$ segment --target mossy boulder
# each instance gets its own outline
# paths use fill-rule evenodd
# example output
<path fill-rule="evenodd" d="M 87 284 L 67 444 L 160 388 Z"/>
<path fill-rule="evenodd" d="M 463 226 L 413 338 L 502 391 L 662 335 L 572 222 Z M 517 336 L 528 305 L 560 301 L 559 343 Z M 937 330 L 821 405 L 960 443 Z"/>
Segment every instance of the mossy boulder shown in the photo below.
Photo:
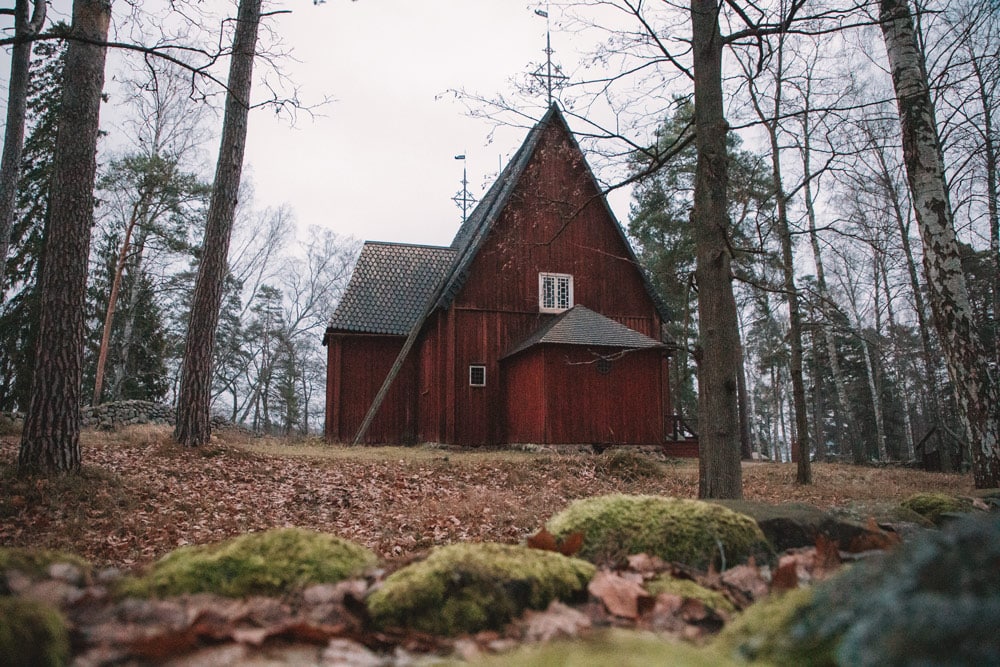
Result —
<path fill-rule="evenodd" d="M 68 632 L 63 618 L 55 609 L 38 602 L 22 598 L 0 597 L 0 665 L 7 667 L 55 667 L 68 664 L 70 656 L 70 644 Z"/>
<path fill-rule="evenodd" d="M 615 494 L 576 501 L 548 521 L 547 529 L 560 540 L 577 531 L 585 535 L 579 557 L 598 563 L 617 562 L 632 554 L 645 553 L 658 556 L 664 560 L 704 568 L 712 561 L 718 567 L 727 567 L 742 563 L 750 554 L 767 558 L 773 551 L 754 519 L 716 504 L 693 500 L 651 496 L 632 496 Z"/>
<path fill-rule="evenodd" d="M 741 662 L 759 662 L 764 664 L 813 666 L 832 665 L 834 641 L 816 641 L 806 642 L 792 638 L 792 626 L 796 619 L 809 605 L 813 598 L 813 589 L 804 588 L 769 597 L 754 604 L 726 626 L 714 642 L 713 647 L 722 655 Z"/>
<path fill-rule="evenodd" d="M 575 667 L 606 667 L 611 664 L 617 667 L 727 667 L 737 664 L 711 648 L 701 648 L 676 640 L 665 639 L 651 634 L 617 630 L 603 633 L 583 641 L 566 641 L 554 642 L 540 646 L 524 647 L 512 652 L 483 658 L 472 665 L 514 667 L 547 667 L 571 665 Z"/>
<path fill-rule="evenodd" d="M 668 574 L 662 574 L 645 583 L 646 590 L 653 595 L 664 593 L 699 600 L 708 608 L 727 614 L 732 614 L 736 612 L 734 605 L 720 592 L 706 588 L 689 579 L 684 579 L 673 577 Z"/>
<path fill-rule="evenodd" d="M 163 557 L 142 578 L 125 580 L 119 588 L 119 594 L 139 596 L 168 596 L 189 593 L 208 592 L 231 597 L 278 594 L 317 583 L 334 583 L 361 573 L 376 562 L 375 554 L 365 548 L 335 536 L 296 528 L 283 528 L 260 533 L 253 533 L 215 544 L 180 548 Z"/>
<path fill-rule="evenodd" d="M 946 520 L 946 515 L 952 515 L 956 513 L 967 513 L 973 509 L 971 500 L 954 497 L 947 494 L 935 492 L 922 492 L 910 496 L 901 503 L 902 507 L 917 513 L 937 525 L 941 525 Z"/>
<path fill-rule="evenodd" d="M 408 565 L 389 576 L 380 588 L 367 599 L 367 606 L 378 627 L 406 627 L 430 633 L 450 636 L 490 629 L 498 629 L 527 609 L 544 609 L 554 598 L 567 601 L 585 594 L 586 585 L 595 573 L 594 565 L 556 553 L 521 546 L 485 543 L 451 545 L 435 548 L 424 560 Z"/>
<path fill-rule="evenodd" d="M 1000 652 L 1000 570 L 1000 517 L 959 519 L 939 531 L 926 531 L 883 558 L 866 560 L 809 590 L 774 604 L 767 602 L 756 604 L 721 634 L 719 641 L 744 659 L 756 659 L 774 664 L 871 666 L 915 664 L 996 665 Z"/>
<path fill-rule="evenodd" d="M 83 574 L 90 573 L 91 565 L 84 559 L 76 555 L 54 550 L 39 549 L 15 548 L 0 548 L 0 573 L 9 570 L 17 570 L 33 578 L 45 576 L 50 566 L 57 563 L 65 563 L 75 566 Z"/>

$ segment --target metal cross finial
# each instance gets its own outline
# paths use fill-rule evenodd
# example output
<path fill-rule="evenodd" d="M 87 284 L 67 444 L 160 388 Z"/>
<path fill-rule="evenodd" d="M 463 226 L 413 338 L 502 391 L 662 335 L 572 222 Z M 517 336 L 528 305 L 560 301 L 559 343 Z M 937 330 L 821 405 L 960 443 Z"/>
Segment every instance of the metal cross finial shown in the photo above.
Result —
<path fill-rule="evenodd" d="M 463 160 L 463 165 L 462 188 L 452 199 L 458 207 L 462 209 L 462 222 L 464 223 L 467 219 L 468 210 L 476 201 L 469 192 L 467 188 L 468 184 L 467 177 L 466 158 L 465 154 L 455 155 L 455 160 Z"/>
<path fill-rule="evenodd" d="M 547 104 L 551 106 L 553 98 L 552 94 L 554 89 L 559 87 L 569 78 L 563 74 L 560 66 L 553 63 L 552 58 L 554 51 L 551 47 L 551 34 L 549 16 L 548 10 L 534 9 L 535 14 L 546 19 L 546 45 L 544 52 L 546 55 L 546 62 L 532 73 L 531 76 L 544 83 L 546 88 L 547 98 Z"/>

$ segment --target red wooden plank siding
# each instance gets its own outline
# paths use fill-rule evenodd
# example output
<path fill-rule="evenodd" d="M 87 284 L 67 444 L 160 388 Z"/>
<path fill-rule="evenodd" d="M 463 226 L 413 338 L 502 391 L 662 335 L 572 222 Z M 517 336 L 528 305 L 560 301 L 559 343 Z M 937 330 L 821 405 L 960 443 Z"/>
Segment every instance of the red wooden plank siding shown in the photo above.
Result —
<path fill-rule="evenodd" d="M 351 336 L 330 337 L 342 347 L 340 369 L 340 409 L 333 433 L 339 433 L 341 442 L 352 439 L 402 346 L 403 339 L 399 337 Z M 415 405 L 417 365 L 415 356 L 411 356 L 404 365 L 364 439 L 366 444 L 412 442 L 416 441 Z"/>

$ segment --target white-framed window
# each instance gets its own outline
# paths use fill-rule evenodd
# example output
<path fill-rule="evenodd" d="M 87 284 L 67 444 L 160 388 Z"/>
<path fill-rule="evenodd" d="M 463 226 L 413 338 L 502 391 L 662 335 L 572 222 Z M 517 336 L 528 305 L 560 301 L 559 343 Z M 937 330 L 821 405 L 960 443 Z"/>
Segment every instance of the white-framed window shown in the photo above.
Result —
<path fill-rule="evenodd" d="M 486 369 L 485 365 L 474 365 L 469 365 L 469 385 L 475 387 L 482 387 L 486 386 Z"/>
<path fill-rule="evenodd" d="M 539 273 L 539 308 L 542 313 L 558 313 L 569 309 L 574 305 L 573 286 L 573 276 L 568 274 L 546 273 Z"/>

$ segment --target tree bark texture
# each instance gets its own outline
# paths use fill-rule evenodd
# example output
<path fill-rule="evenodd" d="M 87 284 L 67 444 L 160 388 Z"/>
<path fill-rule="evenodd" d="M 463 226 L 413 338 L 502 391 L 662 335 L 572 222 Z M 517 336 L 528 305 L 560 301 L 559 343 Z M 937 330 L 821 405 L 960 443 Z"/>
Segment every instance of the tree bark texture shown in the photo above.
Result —
<path fill-rule="evenodd" d="M 691 0 L 697 162 L 692 220 L 696 244 L 696 271 L 699 293 L 699 437 L 700 441 L 699 498 L 742 498 L 742 479 L 736 373 L 739 367 L 739 340 L 736 305 L 732 285 L 727 197 L 728 175 L 728 158 L 725 140 L 729 127 L 725 119 L 721 81 L 722 43 L 718 20 L 719 7 L 716 0 Z"/>
<path fill-rule="evenodd" d="M 992 375 L 985 351 L 976 330 L 958 250 L 945 177 L 943 160 L 922 52 L 918 48 L 912 17 L 906 0 L 880 0 L 880 16 L 900 117 L 904 159 L 915 213 L 923 244 L 925 269 L 932 310 L 960 414 L 972 452 L 973 470 L 976 488 L 1000 487 L 1000 391 Z"/>
<path fill-rule="evenodd" d="M 196 280 L 186 339 L 178 399 L 174 437 L 179 443 L 189 446 L 198 446 L 207 442 L 211 436 L 210 407 L 213 355 L 224 281 L 228 268 L 228 251 L 237 202 L 246 142 L 253 66 L 261 12 L 261 0 L 240 0 L 230 65 L 222 135 L 216 173 L 207 219 L 201 259 Z"/>
<path fill-rule="evenodd" d="M 17 189 L 20 175 L 20 165 L 23 148 L 28 86 L 30 74 L 31 43 L 29 39 L 39 31 L 44 22 L 47 3 L 43 0 L 35 0 L 33 12 L 29 18 L 29 0 L 15 0 L 15 42 L 12 49 L 7 104 L 7 111 L 3 152 L 0 161 L 0 299 L 6 283 L 3 273 L 9 250 L 10 236 L 12 231 Z"/>
<path fill-rule="evenodd" d="M 80 467 L 81 456 L 79 440 L 84 328 L 84 309 L 90 240 L 93 221 L 96 150 L 106 51 L 102 46 L 71 40 L 67 49 L 64 83 L 43 255 L 39 277 L 39 329 L 31 392 L 23 429 L 18 464 L 20 473 L 74 471 Z M 96 42 L 106 41 L 111 15 L 111 2 L 107 0 L 75 0 L 73 7 L 72 35 Z"/>

